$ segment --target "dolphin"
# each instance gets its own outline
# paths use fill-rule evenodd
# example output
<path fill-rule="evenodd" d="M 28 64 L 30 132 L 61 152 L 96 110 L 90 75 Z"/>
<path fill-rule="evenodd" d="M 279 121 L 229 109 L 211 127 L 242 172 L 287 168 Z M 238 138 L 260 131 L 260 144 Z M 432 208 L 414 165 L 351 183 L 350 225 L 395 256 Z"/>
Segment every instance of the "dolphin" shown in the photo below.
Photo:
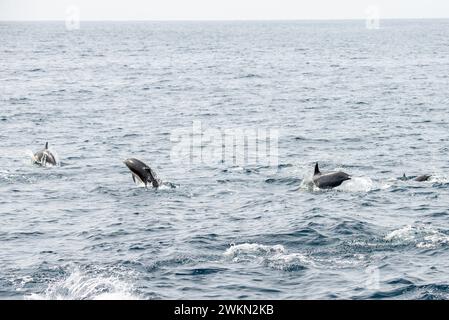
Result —
<path fill-rule="evenodd" d="M 320 172 L 318 163 L 316 163 L 313 177 L 313 181 L 316 186 L 321 189 L 329 189 L 334 188 L 340 186 L 343 182 L 351 179 L 349 175 L 343 172 L 334 172 L 324 173 L 324 174 Z"/>
<path fill-rule="evenodd" d="M 124 163 L 129 169 L 131 171 L 133 180 L 135 182 L 140 182 L 145 184 L 145 187 L 147 187 L 148 183 L 151 183 L 154 188 L 158 188 L 162 183 L 162 182 L 151 168 L 140 160 L 134 158 L 130 158 L 126 160 L 125 159 Z"/>
<path fill-rule="evenodd" d="M 420 182 L 428 181 L 431 177 L 431 175 L 423 175 L 419 176 L 413 180 Z"/>
<path fill-rule="evenodd" d="M 33 163 L 43 166 L 46 166 L 47 164 L 56 165 L 57 163 L 55 156 L 54 156 L 48 148 L 48 142 L 46 142 L 45 147 L 43 150 L 39 151 L 33 155 Z"/>
<path fill-rule="evenodd" d="M 405 175 L 405 172 L 402 178 L 399 179 L 405 181 L 412 179 L 415 181 L 420 182 L 424 182 L 429 180 L 432 176 L 430 175 L 424 174 L 426 175 L 421 175 L 415 178 L 411 177 L 410 178 Z"/>

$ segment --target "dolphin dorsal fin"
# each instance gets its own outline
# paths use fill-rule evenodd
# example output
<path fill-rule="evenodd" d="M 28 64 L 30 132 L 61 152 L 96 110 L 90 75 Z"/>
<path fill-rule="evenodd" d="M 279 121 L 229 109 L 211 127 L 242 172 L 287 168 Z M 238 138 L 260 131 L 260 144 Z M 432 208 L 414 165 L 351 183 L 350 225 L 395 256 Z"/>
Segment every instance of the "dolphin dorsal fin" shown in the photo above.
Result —
<path fill-rule="evenodd" d="M 320 174 L 321 172 L 320 173 L 318 162 L 317 162 L 315 166 L 314 175 Z"/>
<path fill-rule="evenodd" d="M 45 147 L 45 149 L 48 149 L 48 142 L 46 142 Z"/>

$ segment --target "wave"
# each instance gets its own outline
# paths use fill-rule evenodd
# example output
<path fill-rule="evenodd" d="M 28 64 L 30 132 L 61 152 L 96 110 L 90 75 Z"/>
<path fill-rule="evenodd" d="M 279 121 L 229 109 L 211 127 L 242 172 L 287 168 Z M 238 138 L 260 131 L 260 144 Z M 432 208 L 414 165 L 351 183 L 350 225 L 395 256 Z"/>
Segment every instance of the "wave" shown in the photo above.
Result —
<path fill-rule="evenodd" d="M 302 181 L 301 179 L 292 177 L 286 177 L 282 178 L 269 178 L 265 180 L 265 183 L 270 184 L 289 185 L 301 185 Z"/>
<path fill-rule="evenodd" d="M 313 262 L 304 255 L 297 253 L 290 253 L 281 245 L 276 245 L 270 246 L 254 243 L 246 243 L 237 245 L 232 244 L 224 253 L 225 258 L 233 262 L 240 263 L 256 262 L 257 263 L 275 269 L 285 271 L 296 271 L 305 269 Z"/>
<path fill-rule="evenodd" d="M 140 298 L 137 295 L 133 293 L 133 287 L 128 283 L 114 276 L 92 275 L 85 273 L 78 269 L 75 269 L 70 273 L 68 277 L 50 284 L 44 292 L 39 294 L 32 294 L 24 298 L 34 300 L 136 300 Z"/>
<path fill-rule="evenodd" d="M 37 182 L 39 178 L 36 178 L 36 176 L 26 174 L 22 174 L 10 173 L 9 171 L 3 170 L 5 171 L 0 171 L 0 183 L 12 184 L 21 183 L 31 184 Z"/>
<path fill-rule="evenodd" d="M 449 235 L 442 232 L 426 226 L 417 226 L 407 225 L 407 226 L 394 230 L 384 237 L 384 241 L 391 242 L 397 244 L 410 244 L 414 245 L 418 248 L 425 248 L 430 249 L 449 244 Z"/>
<path fill-rule="evenodd" d="M 400 279 L 396 282 L 400 283 L 404 283 L 404 285 L 398 288 L 388 291 L 378 291 L 368 296 L 357 297 L 359 298 L 366 299 L 389 299 L 398 298 L 412 300 L 444 300 L 448 299 L 449 295 L 449 286 L 444 284 L 432 284 L 416 285 L 412 282 L 406 279 Z"/>

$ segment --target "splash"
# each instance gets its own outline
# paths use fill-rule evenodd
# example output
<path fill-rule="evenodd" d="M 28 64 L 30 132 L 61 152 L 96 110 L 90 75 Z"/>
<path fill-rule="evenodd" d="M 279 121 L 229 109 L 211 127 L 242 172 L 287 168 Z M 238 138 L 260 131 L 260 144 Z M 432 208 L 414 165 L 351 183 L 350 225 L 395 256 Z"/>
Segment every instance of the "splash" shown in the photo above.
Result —
<path fill-rule="evenodd" d="M 384 237 L 384 240 L 390 242 L 404 244 L 412 244 L 419 248 L 426 248 L 430 249 L 449 244 L 449 236 L 438 230 L 429 227 L 421 226 L 417 226 L 407 225 L 407 226 L 394 230 Z"/>
<path fill-rule="evenodd" d="M 178 185 L 175 184 L 164 180 L 158 188 L 153 188 L 150 182 L 146 185 L 139 179 L 135 179 L 134 183 L 138 188 L 142 188 L 150 190 L 156 190 L 161 191 L 174 189 L 178 188 Z"/>
<path fill-rule="evenodd" d="M 316 192 L 321 190 L 314 184 L 312 176 L 306 176 L 301 182 L 299 189 L 300 190 L 311 192 Z"/>
<path fill-rule="evenodd" d="M 130 284 L 113 276 L 91 275 L 77 269 L 70 273 L 68 277 L 50 284 L 44 293 L 31 295 L 25 298 L 33 300 L 133 300 L 140 299 L 133 292 L 132 287 Z"/>
<path fill-rule="evenodd" d="M 439 184 L 448 184 L 449 182 L 449 177 L 444 175 L 432 175 L 428 181 L 427 182 Z"/>
<path fill-rule="evenodd" d="M 368 177 L 352 177 L 351 180 L 345 181 L 343 184 L 336 188 L 336 190 L 344 191 L 349 192 L 368 192 L 372 190 L 374 185 L 372 179 Z"/>
<path fill-rule="evenodd" d="M 268 246 L 255 243 L 243 243 L 245 244 L 233 245 L 224 252 L 225 258 L 236 263 L 254 262 L 274 269 L 286 271 L 292 271 L 305 269 L 307 264 L 308 265 L 312 263 L 306 256 L 298 253 L 290 253 L 281 245 Z"/>

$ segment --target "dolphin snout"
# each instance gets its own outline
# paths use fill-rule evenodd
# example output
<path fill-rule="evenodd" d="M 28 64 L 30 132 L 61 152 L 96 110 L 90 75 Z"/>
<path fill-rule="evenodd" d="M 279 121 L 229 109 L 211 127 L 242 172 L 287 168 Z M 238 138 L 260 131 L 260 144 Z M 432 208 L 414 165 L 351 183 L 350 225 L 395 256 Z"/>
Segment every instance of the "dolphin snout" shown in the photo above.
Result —
<path fill-rule="evenodd" d="M 129 158 L 131 159 L 127 159 L 122 162 L 129 168 L 134 167 L 135 165 L 135 161 L 134 163 L 133 159 Z"/>

